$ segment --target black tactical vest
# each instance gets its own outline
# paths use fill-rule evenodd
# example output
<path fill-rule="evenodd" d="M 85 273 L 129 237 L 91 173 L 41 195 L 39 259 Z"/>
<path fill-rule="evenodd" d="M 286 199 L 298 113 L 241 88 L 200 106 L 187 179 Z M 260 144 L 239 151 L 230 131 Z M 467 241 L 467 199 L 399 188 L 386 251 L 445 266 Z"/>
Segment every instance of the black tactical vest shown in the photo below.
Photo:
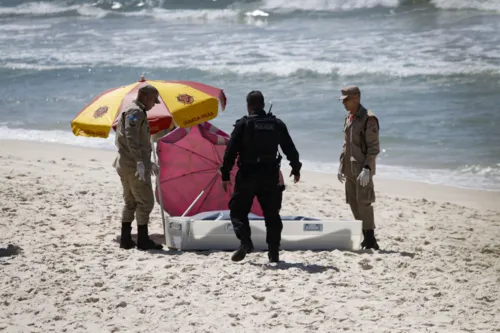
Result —
<path fill-rule="evenodd" d="M 239 162 L 245 164 L 274 164 L 278 163 L 277 158 L 279 139 L 279 133 L 278 122 L 275 116 L 267 115 L 264 117 L 260 117 L 253 115 L 251 115 L 246 118 L 243 136 L 243 147 Z"/>

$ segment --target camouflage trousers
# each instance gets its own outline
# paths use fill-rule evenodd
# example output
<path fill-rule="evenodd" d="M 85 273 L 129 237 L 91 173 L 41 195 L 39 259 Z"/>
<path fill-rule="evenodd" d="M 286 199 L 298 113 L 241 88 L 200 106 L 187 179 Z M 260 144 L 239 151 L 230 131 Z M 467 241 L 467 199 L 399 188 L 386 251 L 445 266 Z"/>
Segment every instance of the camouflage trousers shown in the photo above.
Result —
<path fill-rule="evenodd" d="M 141 181 L 135 174 L 137 170 L 134 168 L 117 168 L 117 172 L 120 177 L 123 189 L 124 206 L 122 212 L 122 223 L 131 223 L 134 219 L 134 214 L 138 225 L 147 225 L 149 222 L 149 218 L 154 206 L 154 197 L 151 178 L 150 174 L 146 172 L 146 182 Z"/>

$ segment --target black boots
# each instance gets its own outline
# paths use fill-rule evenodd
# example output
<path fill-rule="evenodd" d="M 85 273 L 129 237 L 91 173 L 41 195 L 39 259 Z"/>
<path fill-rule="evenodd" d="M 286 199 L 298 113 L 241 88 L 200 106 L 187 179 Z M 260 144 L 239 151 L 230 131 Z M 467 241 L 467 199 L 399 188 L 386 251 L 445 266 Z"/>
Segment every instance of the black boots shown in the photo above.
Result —
<path fill-rule="evenodd" d="M 362 230 L 363 235 L 363 239 L 360 245 L 361 250 L 362 249 L 365 249 L 366 243 L 366 230 Z"/>
<path fill-rule="evenodd" d="M 122 223 L 121 234 L 120 244 L 120 248 L 125 249 L 131 249 L 135 247 L 136 245 L 134 241 L 132 240 L 131 235 L 131 230 L 132 228 L 131 223 Z"/>
<path fill-rule="evenodd" d="M 149 237 L 148 230 L 148 225 L 140 225 L 138 227 L 137 248 L 141 250 L 160 250 L 164 247 L 160 244 L 157 244 L 152 241 Z"/>
<path fill-rule="evenodd" d="M 248 254 L 254 251 L 254 247 L 252 242 L 251 240 L 248 242 L 242 242 L 240 246 L 232 255 L 231 260 L 237 262 L 243 260 L 246 256 Z M 279 256 L 279 247 L 269 247 L 268 252 L 268 258 L 270 263 L 277 263 L 280 261 Z"/>
<path fill-rule="evenodd" d="M 131 223 L 122 223 L 121 235 L 120 244 L 120 248 L 125 249 L 131 249 L 137 246 L 138 249 L 143 250 L 160 250 L 164 247 L 160 244 L 156 244 L 149 238 L 148 229 L 147 225 L 138 226 L 138 231 L 137 244 L 132 240 L 131 235 L 131 230 L 132 228 Z"/>
<path fill-rule="evenodd" d="M 364 238 L 361 244 L 361 249 L 370 249 L 379 250 L 379 246 L 376 239 L 374 234 L 374 230 L 363 230 L 363 234 Z"/>
<path fill-rule="evenodd" d="M 279 256 L 279 247 L 275 248 L 276 247 L 269 247 L 268 252 L 268 258 L 270 263 L 277 263 L 280 261 Z"/>
<path fill-rule="evenodd" d="M 234 252 L 231 258 L 231 260 L 237 262 L 243 260 L 246 256 L 248 254 L 252 252 L 253 252 L 254 248 L 252 241 L 250 240 L 251 241 L 241 242 L 241 243 L 240 247 Z"/>

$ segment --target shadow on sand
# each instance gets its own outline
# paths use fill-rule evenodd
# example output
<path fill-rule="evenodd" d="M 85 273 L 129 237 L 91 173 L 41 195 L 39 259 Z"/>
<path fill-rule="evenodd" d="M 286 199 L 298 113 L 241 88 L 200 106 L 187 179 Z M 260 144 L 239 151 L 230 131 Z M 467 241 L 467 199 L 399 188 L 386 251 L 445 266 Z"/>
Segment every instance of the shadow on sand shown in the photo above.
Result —
<path fill-rule="evenodd" d="M 3 257 L 11 257 L 20 254 L 22 251 L 21 247 L 20 247 L 16 245 L 8 244 L 7 247 L 0 247 L 0 258 Z"/>
<path fill-rule="evenodd" d="M 340 250 L 343 252 L 349 252 L 359 254 L 376 254 L 374 253 L 383 254 L 398 254 L 404 257 L 409 257 L 413 259 L 414 258 L 416 254 L 415 253 L 403 251 L 385 250 L 384 249 L 376 250 L 366 249 L 368 250 Z"/>
<path fill-rule="evenodd" d="M 310 274 L 320 273 L 331 270 L 337 272 L 341 271 L 337 267 L 330 265 L 309 264 L 299 263 L 290 263 L 282 261 L 274 264 L 269 263 L 263 264 L 259 264 L 251 262 L 249 264 L 253 266 L 261 267 L 267 270 L 287 270 L 292 268 L 296 268 Z"/>
<path fill-rule="evenodd" d="M 232 250 L 214 250 L 192 251 L 170 250 L 165 248 L 162 250 L 151 250 L 146 252 L 156 253 L 154 254 L 175 255 L 180 255 L 186 253 L 192 253 L 197 255 L 208 256 L 214 253 L 226 252 L 228 253 L 236 250 L 236 248 Z M 398 254 L 404 257 L 414 258 L 416 254 L 411 252 L 389 250 L 381 249 L 377 251 L 369 249 L 365 250 L 351 250 L 340 249 L 332 251 L 348 252 L 358 254 Z M 306 271 L 309 269 L 315 271 L 311 273 L 314 273 L 320 272 L 313 270 L 321 268 L 315 267 L 308 267 L 312 265 L 285 263 L 280 262 L 277 266 L 273 266 L 269 269 L 284 269 L 293 268 L 293 267 L 302 269 Z M 164 234 L 150 234 L 150 239 L 154 241 L 155 243 L 165 245 Z M 137 234 L 132 234 L 132 239 L 137 243 Z M 120 236 L 115 236 L 115 242 L 120 243 Z M 305 250 L 286 250 L 286 252 L 299 252 Z M 324 252 L 324 250 L 307 250 L 314 253 L 317 252 Z M 333 269 L 338 271 L 337 267 L 329 266 L 325 269 Z M 254 253 L 265 253 L 268 251 L 256 251 Z M 298 265 L 302 265 L 304 267 L 298 267 Z M 1 247 L 0 250 L 0 258 L 1 254 Z M 284 267 L 283 264 L 287 264 Z"/>

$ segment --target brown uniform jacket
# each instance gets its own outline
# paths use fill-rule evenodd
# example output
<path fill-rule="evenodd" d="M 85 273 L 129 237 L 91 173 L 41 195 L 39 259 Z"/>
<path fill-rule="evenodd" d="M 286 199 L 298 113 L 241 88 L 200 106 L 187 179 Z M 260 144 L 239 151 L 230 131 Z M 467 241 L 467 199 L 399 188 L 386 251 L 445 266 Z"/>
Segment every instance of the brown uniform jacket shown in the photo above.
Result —
<path fill-rule="evenodd" d="M 150 140 L 150 129 L 144 105 L 139 102 L 134 100 L 122 113 L 117 123 L 115 144 L 118 149 L 118 155 L 113 166 L 117 168 L 136 168 L 137 162 L 143 161 L 146 170 L 151 170 L 151 154 L 152 150 Z"/>
<path fill-rule="evenodd" d="M 375 160 L 380 151 L 379 134 L 379 125 L 377 117 L 371 111 L 367 110 L 361 105 L 359 110 L 351 123 L 350 118 L 350 112 L 346 117 L 344 125 L 344 131 L 345 135 L 343 147 L 340 157 L 340 164 L 339 169 L 346 177 L 357 178 L 365 165 L 370 168 L 372 177 L 376 172 L 376 165 Z"/>

